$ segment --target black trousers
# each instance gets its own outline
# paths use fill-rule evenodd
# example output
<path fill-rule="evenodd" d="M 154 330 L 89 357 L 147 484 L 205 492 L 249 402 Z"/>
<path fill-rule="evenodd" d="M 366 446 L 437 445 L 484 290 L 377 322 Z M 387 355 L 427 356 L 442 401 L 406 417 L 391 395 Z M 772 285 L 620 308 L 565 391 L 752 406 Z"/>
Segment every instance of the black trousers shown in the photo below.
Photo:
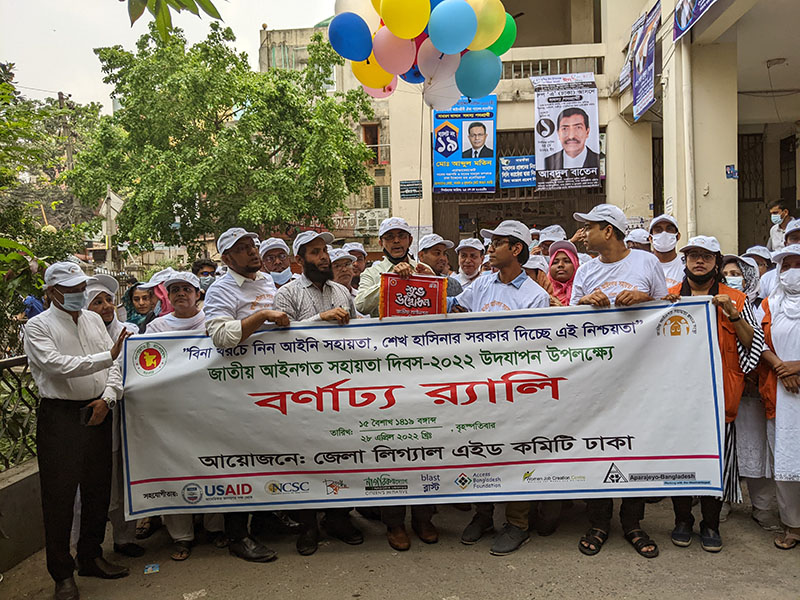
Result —
<path fill-rule="evenodd" d="M 380 510 L 382 522 L 388 527 L 396 527 L 403 526 L 405 522 L 406 508 L 405 504 L 397 506 L 382 506 Z M 413 521 L 422 522 L 430 521 L 434 514 L 434 507 L 431 505 L 411 505 L 411 515 Z"/>
<path fill-rule="evenodd" d="M 80 485 L 82 508 L 77 556 L 78 562 L 88 562 L 101 556 L 111 492 L 112 460 L 112 420 L 110 412 L 102 424 L 90 427 L 80 424 L 79 410 L 91 401 L 74 401 L 43 398 L 38 409 L 37 428 L 38 457 L 45 536 L 47 568 L 55 582 L 71 577 L 74 569 L 74 562 L 70 552 L 70 536 L 76 492 Z"/>
<path fill-rule="evenodd" d="M 249 535 L 248 528 L 248 524 L 250 513 L 242 512 L 237 512 L 233 513 L 224 513 L 224 528 L 226 536 L 232 540 L 238 541 L 243 539 Z"/>
<path fill-rule="evenodd" d="M 723 503 L 722 499 L 709 496 L 700 497 L 701 514 L 704 524 L 714 530 L 718 531 L 720 524 L 720 515 Z M 693 498 L 689 496 L 672 497 L 676 525 L 682 523 L 694 524 L 694 518 L 692 514 L 692 506 Z"/>
<path fill-rule="evenodd" d="M 587 508 L 587 513 L 592 527 L 608 532 L 610 527 L 613 510 L 613 499 L 607 498 L 586 500 Z M 640 521 L 644 518 L 645 504 L 645 498 L 624 498 L 621 502 L 619 515 L 623 531 L 625 533 L 638 528 Z"/>
<path fill-rule="evenodd" d="M 293 519 L 302 525 L 304 530 L 313 530 L 318 528 L 317 515 L 319 509 L 301 509 L 290 513 Z M 324 509 L 325 519 L 328 523 L 346 522 L 349 518 L 349 514 L 352 509 L 351 507 L 340 507 L 336 508 Z"/>

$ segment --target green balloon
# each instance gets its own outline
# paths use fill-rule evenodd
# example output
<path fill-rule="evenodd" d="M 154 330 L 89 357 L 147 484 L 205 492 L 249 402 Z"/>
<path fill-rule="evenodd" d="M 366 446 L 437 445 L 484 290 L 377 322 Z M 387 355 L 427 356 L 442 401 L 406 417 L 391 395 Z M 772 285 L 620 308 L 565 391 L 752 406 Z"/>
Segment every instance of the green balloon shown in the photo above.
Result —
<path fill-rule="evenodd" d="M 512 47 L 516 40 L 517 32 L 517 27 L 514 19 L 510 14 L 506 13 L 506 22 L 503 31 L 497 40 L 490 46 L 486 48 L 496 55 L 501 56 L 507 52 Z"/>

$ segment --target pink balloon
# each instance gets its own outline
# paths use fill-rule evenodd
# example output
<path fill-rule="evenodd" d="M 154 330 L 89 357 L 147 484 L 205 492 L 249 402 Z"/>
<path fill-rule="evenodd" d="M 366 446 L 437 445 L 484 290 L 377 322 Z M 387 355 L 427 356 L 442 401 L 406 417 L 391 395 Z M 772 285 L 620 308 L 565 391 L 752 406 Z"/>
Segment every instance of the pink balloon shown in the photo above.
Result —
<path fill-rule="evenodd" d="M 450 55 L 442 53 L 434 47 L 430 39 L 426 39 L 420 46 L 417 56 L 417 63 L 420 71 L 427 80 L 433 80 L 437 78 L 448 78 L 454 75 L 460 64 L 461 58 L 460 54 L 454 54 Z"/>
<path fill-rule="evenodd" d="M 398 83 L 398 78 L 396 74 L 390 84 L 383 88 L 368 88 L 362 84 L 362 87 L 367 94 L 376 99 L 382 99 L 387 98 L 393 94 L 397 87 Z"/>
<path fill-rule="evenodd" d="M 373 39 L 373 46 L 375 57 L 382 68 L 386 71 L 393 74 L 401 74 L 405 73 L 413 66 L 416 55 L 416 45 L 414 40 L 401 39 L 392 34 L 390 30 L 384 27 L 379 30 L 375 35 Z"/>

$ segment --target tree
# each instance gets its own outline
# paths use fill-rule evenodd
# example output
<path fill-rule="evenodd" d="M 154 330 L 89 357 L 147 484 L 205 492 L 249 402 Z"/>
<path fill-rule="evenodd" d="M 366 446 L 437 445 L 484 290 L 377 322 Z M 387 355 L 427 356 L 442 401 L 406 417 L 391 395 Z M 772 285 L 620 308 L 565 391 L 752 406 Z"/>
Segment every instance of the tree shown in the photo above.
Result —
<path fill-rule="evenodd" d="M 171 13 L 172 9 L 177 13 L 186 10 L 199 17 L 200 9 L 214 19 L 221 20 L 221 16 L 211 0 L 128 0 L 128 11 L 130 19 L 132 25 L 141 17 L 146 9 L 154 16 L 157 29 L 162 39 L 167 40 L 172 26 Z"/>
<path fill-rule="evenodd" d="M 127 199 L 119 220 L 120 240 L 145 246 L 153 240 L 188 246 L 190 253 L 199 249 L 196 241 L 207 233 L 217 234 L 232 226 L 259 227 L 265 232 L 299 223 L 327 223 L 333 213 L 342 209 L 346 198 L 371 182 L 366 166 L 371 154 L 355 135 L 354 124 L 372 112 L 366 94 L 360 89 L 344 93 L 325 91 L 333 67 L 342 61 L 318 33 L 309 46 L 309 63 L 304 72 L 278 69 L 263 73 L 250 72 L 245 54 L 235 53 L 233 32 L 211 22 L 208 39 L 189 48 L 179 29 L 164 42 L 151 24 L 150 33 L 138 39 L 136 54 L 117 46 L 95 50 L 106 76 L 123 108 L 101 122 L 93 145 L 78 156 L 75 169 L 66 177 L 76 195 L 87 203 L 103 195 L 108 183 Z"/>

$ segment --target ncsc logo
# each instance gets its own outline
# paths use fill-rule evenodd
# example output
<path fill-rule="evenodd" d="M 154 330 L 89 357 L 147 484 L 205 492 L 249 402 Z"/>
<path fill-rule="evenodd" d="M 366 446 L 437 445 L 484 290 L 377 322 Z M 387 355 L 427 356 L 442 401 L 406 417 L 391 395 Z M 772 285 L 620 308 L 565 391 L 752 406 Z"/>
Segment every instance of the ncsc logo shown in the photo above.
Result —
<path fill-rule="evenodd" d="M 270 494 L 274 495 L 289 494 L 300 494 L 309 493 L 310 489 L 310 483 L 306 481 L 298 482 L 291 482 L 269 481 L 265 486 L 265 491 Z"/>

